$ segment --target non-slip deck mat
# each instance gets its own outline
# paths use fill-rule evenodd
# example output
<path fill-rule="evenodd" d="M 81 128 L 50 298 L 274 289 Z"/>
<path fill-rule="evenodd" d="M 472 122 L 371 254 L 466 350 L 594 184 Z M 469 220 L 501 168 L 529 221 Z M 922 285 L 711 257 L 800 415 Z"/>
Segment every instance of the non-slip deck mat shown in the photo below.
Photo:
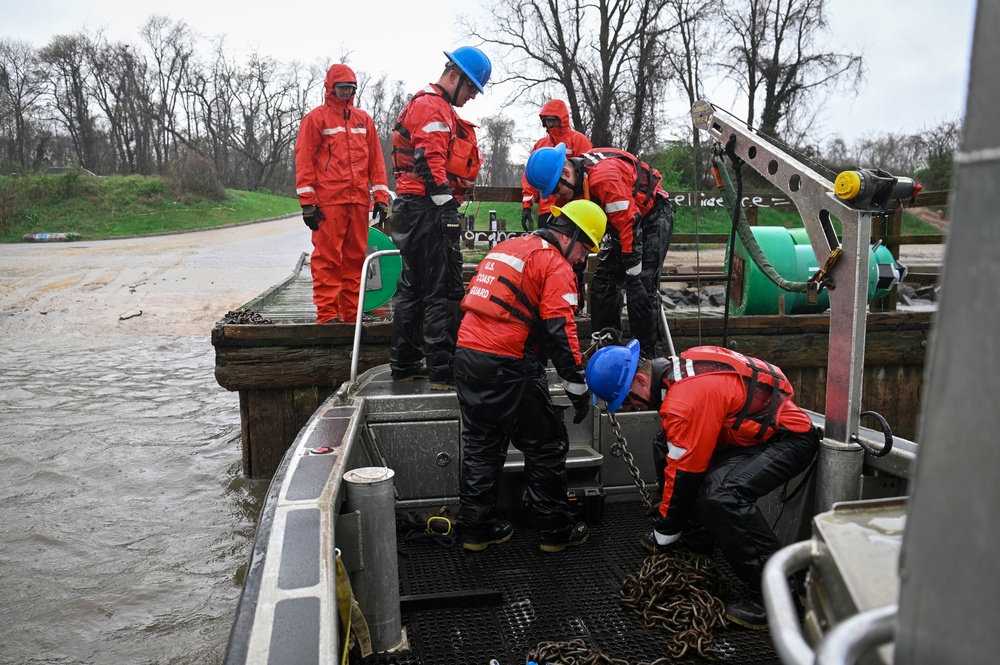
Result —
<path fill-rule="evenodd" d="M 639 616 L 618 601 L 622 577 L 638 572 L 647 553 L 637 542 L 648 525 L 639 502 L 606 504 L 600 524 L 592 524 L 589 542 L 551 555 L 538 550 L 538 533 L 519 523 L 511 540 L 478 553 L 466 552 L 458 545 L 447 547 L 427 539 L 399 539 L 400 594 L 404 596 L 461 592 L 499 591 L 504 599 L 499 604 L 406 612 L 402 618 L 409 642 L 409 650 L 353 659 L 362 665 L 488 665 L 493 658 L 503 665 L 525 665 L 525 654 L 542 642 L 565 642 L 578 638 L 607 655 L 637 665 L 666 657 L 669 634 L 659 629 L 644 629 Z M 753 631 L 735 625 L 714 634 L 730 665 L 778 664 L 768 631 Z M 723 576 L 723 600 L 737 600 L 742 592 L 728 565 L 716 554 L 716 562 Z M 674 663 L 697 665 L 705 661 L 690 653 Z"/>

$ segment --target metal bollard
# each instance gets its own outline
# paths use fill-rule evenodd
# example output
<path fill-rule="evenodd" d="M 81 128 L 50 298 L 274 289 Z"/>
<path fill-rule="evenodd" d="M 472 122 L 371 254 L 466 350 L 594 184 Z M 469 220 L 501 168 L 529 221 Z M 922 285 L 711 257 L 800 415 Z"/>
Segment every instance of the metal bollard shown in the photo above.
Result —
<path fill-rule="evenodd" d="M 344 475 L 346 492 L 345 505 L 348 512 L 357 510 L 360 514 L 363 568 L 351 574 L 351 584 L 356 598 L 367 621 L 374 652 L 385 652 L 398 646 L 402 640 L 402 635 L 394 504 L 393 470 L 385 467 L 365 467 L 348 471 Z"/>

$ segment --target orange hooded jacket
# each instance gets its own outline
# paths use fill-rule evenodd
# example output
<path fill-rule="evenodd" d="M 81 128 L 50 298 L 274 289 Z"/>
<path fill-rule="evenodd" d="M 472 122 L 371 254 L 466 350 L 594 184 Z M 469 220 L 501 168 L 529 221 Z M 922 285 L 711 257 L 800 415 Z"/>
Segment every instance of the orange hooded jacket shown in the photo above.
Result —
<path fill-rule="evenodd" d="M 388 204 L 389 198 L 385 165 L 380 142 L 373 120 L 367 113 L 353 105 L 354 95 L 346 100 L 339 99 L 334 92 L 334 83 L 357 83 L 355 73 L 346 64 L 334 64 L 328 70 L 325 81 L 325 104 L 311 110 L 302 120 L 295 147 L 296 173 L 296 191 L 301 205 L 361 204 L 368 207 L 371 193 L 376 201 Z"/>
<path fill-rule="evenodd" d="M 567 148 L 567 158 L 576 157 L 591 150 L 593 146 L 591 140 L 584 134 L 571 128 L 568 109 L 565 103 L 559 99 L 553 99 L 546 102 L 542 107 L 539 113 L 539 117 L 554 116 L 560 118 L 560 126 L 546 129 L 547 133 L 534 144 L 532 152 L 542 147 L 553 147 L 560 143 L 564 143 Z M 522 209 L 531 208 L 537 200 L 539 207 L 539 215 L 548 214 L 552 205 L 556 204 L 556 198 L 552 196 L 541 201 L 539 192 L 528 183 L 526 175 L 522 175 Z"/>

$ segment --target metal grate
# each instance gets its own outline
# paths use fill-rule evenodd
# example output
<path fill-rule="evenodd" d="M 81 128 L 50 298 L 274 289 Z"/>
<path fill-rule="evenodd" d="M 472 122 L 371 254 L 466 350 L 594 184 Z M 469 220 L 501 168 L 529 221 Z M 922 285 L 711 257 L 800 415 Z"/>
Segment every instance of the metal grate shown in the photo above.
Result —
<path fill-rule="evenodd" d="M 647 524 L 640 503 L 607 503 L 601 524 L 591 526 L 591 536 L 586 544 L 551 555 L 538 551 L 538 533 L 518 523 L 512 540 L 479 553 L 466 552 L 458 545 L 447 548 L 427 540 L 400 540 L 400 589 L 403 596 L 493 588 L 503 594 L 503 603 L 493 606 L 428 610 L 403 614 L 411 650 L 394 654 L 379 654 L 351 660 L 362 665 L 487 665 L 493 658 L 503 665 L 525 665 L 525 654 L 540 642 L 581 640 L 608 655 L 638 665 L 665 657 L 667 633 L 643 628 L 638 616 L 617 601 L 622 577 L 638 571 L 646 554 L 637 541 Z M 735 626 L 715 635 L 733 665 L 775 664 L 779 662 L 766 631 L 752 631 Z M 737 600 L 742 587 L 720 556 L 715 557 L 723 576 L 723 599 Z M 677 665 L 701 665 L 697 656 L 676 661 Z"/>

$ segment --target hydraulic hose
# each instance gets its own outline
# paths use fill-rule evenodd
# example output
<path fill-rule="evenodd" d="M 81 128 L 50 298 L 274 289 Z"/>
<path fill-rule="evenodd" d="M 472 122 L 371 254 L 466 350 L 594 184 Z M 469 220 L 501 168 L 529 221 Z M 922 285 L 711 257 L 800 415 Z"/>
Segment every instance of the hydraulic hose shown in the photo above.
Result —
<path fill-rule="evenodd" d="M 740 201 L 736 201 L 736 195 L 727 169 L 724 161 L 720 155 L 712 155 L 713 163 L 720 173 L 724 186 L 722 190 L 722 197 L 726 208 L 736 216 L 734 211 L 738 212 L 738 221 L 736 228 L 739 237 L 752 261 L 769 280 L 779 288 L 785 291 L 799 293 L 807 293 L 809 281 L 800 282 L 792 281 L 784 278 L 774 269 L 757 242 L 743 213 Z M 735 251 L 734 247 L 729 251 Z"/>

